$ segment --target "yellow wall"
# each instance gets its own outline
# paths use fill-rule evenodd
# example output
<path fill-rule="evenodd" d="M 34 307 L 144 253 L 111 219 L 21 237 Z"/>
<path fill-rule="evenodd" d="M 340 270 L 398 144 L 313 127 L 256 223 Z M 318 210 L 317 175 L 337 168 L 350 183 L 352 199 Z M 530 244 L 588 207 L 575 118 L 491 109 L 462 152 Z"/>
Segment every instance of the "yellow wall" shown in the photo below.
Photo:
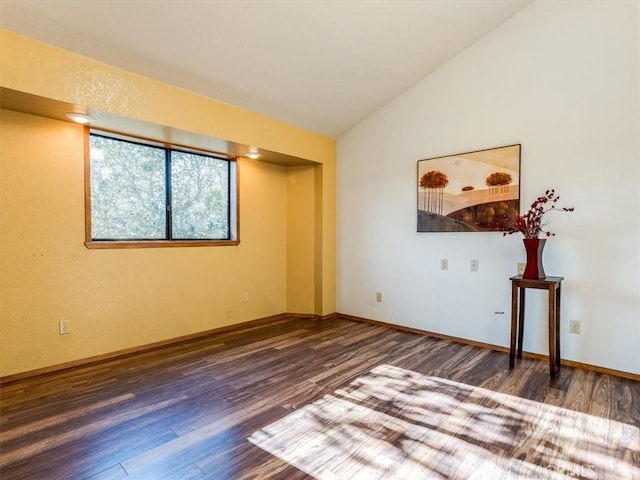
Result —
<path fill-rule="evenodd" d="M 321 163 L 335 163 L 335 139 L 292 126 L 265 116 L 236 107 L 75 54 L 47 44 L 0 29 L 0 81 L 2 87 L 87 107 L 131 118 L 223 139 L 242 144 L 251 145 Z"/>
<path fill-rule="evenodd" d="M 318 167 L 299 166 L 289 168 L 288 187 L 288 264 L 293 267 L 295 263 L 297 268 L 289 268 L 287 278 L 288 293 L 287 298 L 287 311 L 295 313 L 312 314 L 316 311 L 315 290 L 315 229 L 315 172 Z"/>
<path fill-rule="evenodd" d="M 211 247 L 93 250 L 84 248 L 83 173 L 83 128 L 70 123 L 4 110 L 0 118 L 0 377 L 98 355 L 288 311 L 325 315 L 335 311 L 335 144 L 334 140 L 61 50 L 6 31 L 0 31 L 0 87 L 71 103 L 304 158 L 317 162 L 318 167 L 290 168 L 240 159 L 240 245 L 236 247 Z M 71 335 L 58 335 L 58 321 L 71 320 Z M 313 221 L 294 222 L 288 217 L 303 218 L 308 207 Z M 294 288 L 290 282 L 311 279 L 312 284 Z M 297 177 L 314 192 L 292 184 Z M 242 291 L 249 291 L 250 303 L 241 303 Z"/>

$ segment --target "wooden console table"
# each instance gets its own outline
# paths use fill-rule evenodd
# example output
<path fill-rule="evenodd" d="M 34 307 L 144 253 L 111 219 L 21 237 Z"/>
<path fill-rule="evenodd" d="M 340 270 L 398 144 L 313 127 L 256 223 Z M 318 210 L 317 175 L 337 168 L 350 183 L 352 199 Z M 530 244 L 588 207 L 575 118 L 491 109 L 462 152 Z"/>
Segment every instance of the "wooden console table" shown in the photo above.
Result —
<path fill-rule="evenodd" d="M 549 358 L 550 374 L 553 378 L 560 367 L 560 316 L 561 294 L 561 283 L 564 277 L 548 276 L 542 279 L 523 279 L 522 275 L 517 275 L 510 278 L 512 285 L 511 333 L 509 367 L 514 368 L 516 353 L 516 334 L 517 336 L 517 358 L 522 359 L 525 304 L 525 289 L 530 288 L 548 290 L 548 326 Z"/>

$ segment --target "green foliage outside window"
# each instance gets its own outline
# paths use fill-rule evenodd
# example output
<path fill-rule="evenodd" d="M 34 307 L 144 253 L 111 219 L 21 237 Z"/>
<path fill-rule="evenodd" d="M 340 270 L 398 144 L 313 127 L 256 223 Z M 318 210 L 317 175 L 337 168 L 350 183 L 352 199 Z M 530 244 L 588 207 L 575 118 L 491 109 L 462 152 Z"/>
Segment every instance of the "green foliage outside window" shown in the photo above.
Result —
<path fill-rule="evenodd" d="M 95 241 L 128 240 L 231 240 L 230 219 L 231 197 L 229 160 L 199 153 L 185 152 L 91 133 L 90 138 L 90 188 L 91 210 L 91 239 Z"/>
<path fill-rule="evenodd" d="M 171 164 L 171 180 L 173 204 L 172 208 L 173 218 L 173 237 L 184 239 L 215 238 L 229 238 L 229 210 L 228 161 L 182 152 L 173 152 Z"/>

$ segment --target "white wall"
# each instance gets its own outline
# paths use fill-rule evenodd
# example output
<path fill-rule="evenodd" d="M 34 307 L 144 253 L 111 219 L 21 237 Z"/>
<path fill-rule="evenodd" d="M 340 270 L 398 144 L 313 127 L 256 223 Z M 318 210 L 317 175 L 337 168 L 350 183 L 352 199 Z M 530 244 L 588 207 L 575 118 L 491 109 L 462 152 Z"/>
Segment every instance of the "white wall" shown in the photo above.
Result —
<path fill-rule="evenodd" d="M 504 346 L 509 344 L 510 276 L 516 273 L 516 263 L 525 261 L 521 236 L 502 237 L 500 233 L 416 233 L 416 161 L 422 159 L 518 143 L 522 143 L 521 210 L 526 210 L 533 199 L 549 188 L 556 188 L 564 205 L 575 205 L 575 213 L 552 215 L 550 228 L 558 234 L 548 242 L 543 259 L 547 275 L 564 275 L 562 306 L 562 358 L 640 374 L 640 195 L 639 6 L 637 2 L 537 1 L 338 139 L 338 312 Z M 547 354 L 546 292 L 528 290 L 524 350 Z M 568 323 L 575 318 L 583 323 L 581 335 L 568 334 Z M 479 272 L 469 272 L 471 258 L 479 259 Z M 440 258 L 449 258 L 449 271 L 440 271 Z M 383 303 L 375 303 L 376 291 L 383 292 Z"/>

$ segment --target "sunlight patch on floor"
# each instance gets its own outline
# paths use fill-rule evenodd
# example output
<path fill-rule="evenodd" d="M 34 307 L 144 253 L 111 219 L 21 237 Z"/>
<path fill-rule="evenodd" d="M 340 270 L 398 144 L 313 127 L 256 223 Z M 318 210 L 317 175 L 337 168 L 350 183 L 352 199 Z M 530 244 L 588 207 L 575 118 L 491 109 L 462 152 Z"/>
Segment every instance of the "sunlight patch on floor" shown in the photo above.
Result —
<path fill-rule="evenodd" d="M 640 478 L 640 469 L 636 463 L 640 455 L 640 430 L 635 426 L 434 377 L 388 365 L 380 365 L 350 385 L 301 408 L 280 420 L 252 434 L 249 441 L 317 479 L 326 480 L 349 479 L 465 478 L 482 479 L 536 479 L 602 478 L 617 480 Z"/>

